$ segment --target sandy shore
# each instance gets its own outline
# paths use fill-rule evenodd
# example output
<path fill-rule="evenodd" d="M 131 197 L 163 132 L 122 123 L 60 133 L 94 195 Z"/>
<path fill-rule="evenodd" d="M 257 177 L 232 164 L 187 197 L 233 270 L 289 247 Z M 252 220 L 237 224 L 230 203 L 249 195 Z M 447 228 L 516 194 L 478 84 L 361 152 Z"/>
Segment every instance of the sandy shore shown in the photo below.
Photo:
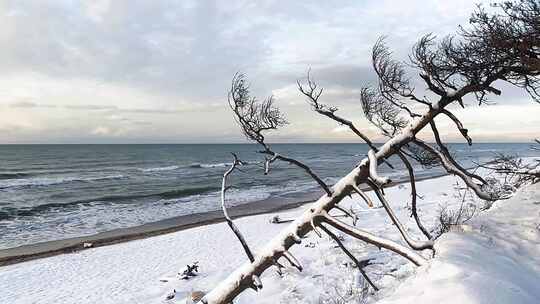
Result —
<path fill-rule="evenodd" d="M 175 232 L 191 228 L 218 223 L 224 220 L 221 210 L 175 217 L 134 227 L 116 229 L 92 235 L 64 239 L 44 242 L 0 250 L 0 266 L 3 266 L 35 259 L 47 257 L 65 253 L 70 253 L 85 250 L 84 243 L 91 243 L 93 248 L 115 244 Z M 270 198 L 229 208 L 230 215 L 234 218 L 270 213 L 293 209 L 316 200 L 323 194 L 315 191 L 292 198 Z M 417 177 L 417 181 L 436 178 L 447 174 L 423 176 Z M 408 182 L 404 179 L 392 183 L 389 187 Z M 367 191 L 367 187 L 362 187 Z"/>
<path fill-rule="evenodd" d="M 146 224 L 127 228 L 116 229 L 92 235 L 64 239 L 44 242 L 0 250 L 0 266 L 12 264 L 35 259 L 42 258 L 64 253 L 70 253 L 82 250 L 89 249 L 84 247 L 84 243 L 91 243 L 93 248 L 115 244 L 179 231 L 191 228 L 213 224 L 224 221 L 223 213 L 219 210 L 202 213 L 180 216 Z M 305 195 L 307 197 L 296 202 L 285 202 L 279 199 L 268 199 L 263 201 L 253 202 L 230 208 L 230 213 L 232 217 L 236 218 L 281 211 L 294 208 L 313 201 L 321 194 Z"/>

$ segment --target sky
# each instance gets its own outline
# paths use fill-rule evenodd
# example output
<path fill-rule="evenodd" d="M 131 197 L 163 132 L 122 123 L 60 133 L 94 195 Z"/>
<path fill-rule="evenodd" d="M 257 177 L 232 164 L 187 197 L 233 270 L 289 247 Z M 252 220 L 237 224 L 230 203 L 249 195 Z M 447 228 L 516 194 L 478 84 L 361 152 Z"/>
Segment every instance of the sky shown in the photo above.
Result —
<path fill-rule="evenodd" d="M 307 69 L 325 90 L 320 100 L 340 108 L 337 113 L 352 120 L 374 140 L 383 141 L 384 137 L 364 119 L 359 101 L 360 87 L 376 83 L 370 60 L 370 50 L 379 36 L 385 35 L 396 59 L 405 59 L 413 44 L 422 34 L 433 33 L 440 37 L 455 32 L 458 26 L 466 24 L 475 4 L 471 0 L 437 1 L 433 0 L 387 1 L 244 1 L 102 0 L 80 1 L 0 0 L 0 144 L 23 143 L 233 143 L 245 141 L 227 105 L 227 92 L 233 75 L 240 70 L 248 76 L 254 96 L 261 98 L 273 95 L 290 124 L 269 136 L 275 142 L 358 142 L 356 138 L 345 128 L 313 112 L 296 88 L 296 80 L 305 77 Z M 473 105 L 455 112 L 469 130 L 475 142 L 527 142 L 540 135 L 540 106 L 519 90 L 504 86 L 503 96 L 493 99 L 496 104 L 479 108 Z M 441 134 L 449 141 L 463 141 L 450 121 L 440 120 Z"/>

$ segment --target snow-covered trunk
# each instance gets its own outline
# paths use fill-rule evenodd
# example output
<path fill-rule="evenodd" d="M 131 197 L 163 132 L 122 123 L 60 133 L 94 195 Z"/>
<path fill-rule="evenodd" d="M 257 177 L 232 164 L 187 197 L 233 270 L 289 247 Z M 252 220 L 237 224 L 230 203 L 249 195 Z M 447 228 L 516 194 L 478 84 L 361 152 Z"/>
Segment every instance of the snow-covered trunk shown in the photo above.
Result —
<path fill-rule="evenodd" d="M 247 288 L 256 288 L 252 278 L 258 278 L 265 270 L 273 265 L 277 259 L 285 254 L 289 248 L 296 244 L 308 233 L 314 228 L 313 222 L 316 218 L 324 215 L 352 191 L 354 186 L 365 181 L 370 176 L 369 159 L 365 158 L 349 173 L 338 181 L 332 188 L 332 195 L 323 195 L 315 202 L 298 218 L 286 227 L 263 248 L 257 251 L 254 262 L 246 262 L 224 280 L 203 298 L 202 302 L 207 304 L 230 303 L 237 296 Z M 448 104 L 454 99 L 443 97 L 421 116 L 416 118 L 399 134 L 388 140 L 373 157 L 380 163 L 398 151 L 400 147 L 412 141 L 417 133 L 421 130 Z M 376 244 L 378 240 L 367 240 L 366 241 Z M 404 253 L 394 251 L 399 254 Z"/>

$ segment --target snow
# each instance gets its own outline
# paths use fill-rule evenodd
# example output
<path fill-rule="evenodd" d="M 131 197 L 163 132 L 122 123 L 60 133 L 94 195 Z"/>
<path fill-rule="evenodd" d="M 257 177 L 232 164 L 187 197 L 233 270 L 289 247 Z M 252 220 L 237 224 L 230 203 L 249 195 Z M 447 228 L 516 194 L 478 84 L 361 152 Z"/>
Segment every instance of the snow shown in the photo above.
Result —
<path fill-rule="evenodd" d="M 379 302 L 380 304 L 431 303 L 491 303 L 524 303 L 538 304 L 540 299 L 540 184 L 536 184 L 520 191 L 509 200 L 496 202 L 490 210 L 473 219 L 462 231 L 448 233 L 442 236 L 436 244 L 437 256 L 428 267 L 419 271 L 417 275 L 405 281 L 394 294 Z"/>
<path fill-rule="evenodd" d="M 155 237 L 36 260 L 0 268 L 0 303 L 185 303 L 184 299 L 190 292 L 200 290 L 207 292 L 248 259 L 225 222 Z M 370 294 L 366 300 L 370 303 L 474 303 L 531 303 L 540 297 L 540 291 L 534 289 L 540 282 L 540 240 L 538 228 L 540 204 L 540 187 L 533 186 L 526 189 L 510 200 L 498 202 L 488 211 L 471 221 L 463 232 L 452 232 L 442 236 L 436 243 L 437 255 L 426 267 L 416 268 L 403 258 L 345 236 L 344 243 L 359 260 L 371 258 L 373 264 L 365 269 L 382 291 Z M 248 289 L 234 303 L 357 303 L 363 281 L 356 270 L 349 266 L 351 262 L 328 237 L 319 238 L 312 232 L 301 244 L 293 247 L 291 252 L 302 264 L 305 269 L 301 272 L 292 267 L 286 267 L 281 278 L 272 268 L 260 277 L 265 288 L 257 293 Z M 422 181 L 417 184 L 419 195 L 419 213 L 426 227 L 435 228 L 440 205 L 457 206 L 461 202 L 454 189 L 457 179 L 451 175 L 440 178 Z M 351 205 L 359 216 L 358 226 L 378 235 L 387 237 L 404 244 L 383 208 L 367 208 L 357 195 L 339 204 L 347 208 Z M 287 225 L 268 223 L 276 213 L 241 218 L 235 222 L 255 252 Z M 423 239 L 405 205 L 409 200 L 409 186 L 405 184 L 385 190 L 387 196 L 396 213 L 414 238 Z M 199 275 L 188 280 L 180 280 L 177 273 L 197 260 L 199 267 Z M 280 218 L 286 220 L 302 213 L 305 207 L 279 213 Z M 175 290 L 174 296 L 170 301 L 165 298 Z M 431 252 L 425 251 L 424 256 L 429 257 Z M 286 261 L 279 261 L 288 266 Z"/>

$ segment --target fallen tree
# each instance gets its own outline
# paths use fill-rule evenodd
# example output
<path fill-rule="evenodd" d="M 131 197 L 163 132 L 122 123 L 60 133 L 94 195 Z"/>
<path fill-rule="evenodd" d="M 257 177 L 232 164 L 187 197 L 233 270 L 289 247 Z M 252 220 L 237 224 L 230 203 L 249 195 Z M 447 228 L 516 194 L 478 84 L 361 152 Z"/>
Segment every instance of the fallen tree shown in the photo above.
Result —
<path fill-rule="evenodd" d="M 235 156 L 233 164 L 224 176 L 222 187 L 222 206 L 229 225 L 240 241 L 249 259 L 203 298 L 202 303 L 228 303 L 249 287 L 256 290 L 264 287 L 260 277 L 263 272 L 275 265 L 279 271 L 284 267 L 279 260 L 283 259 L 301 271 L 301 263 L 288 251 L 291 247 L 302 242 L 303 238 L 312 231 L 322 236 L 321 230 L 336 241 L 345 254 L 352 259 L 372 287 L 376 288 L 363 270 L 364 266 L 352 255 L 331 230 L 335 229 L 354 238 L 395 253 L 420 267 L 428 262 L 420 251 L 433 248 L 433 241 L 429 232 L 422 224 L 416 209 L 416 194 L 414 172 L 409 159 L 415 160 L 426 166 L 440 165 L 449 173 L 458 176 L 479 197 L 486 200 L 495 200 L 502 197 L 484 178 L 465 169 L 446 146 L 438 131 L 435 118 L 441 115 L 451 120 L 470 146 L 472 141 L 465 126 L 452 112 L 450 105 L 457 104 L 464 106 L 471 99 L 483 105 L 490 94 L 500 95 L 501 91 L 495 87 L 500 82 L 506 82 L 526 90 L 537 102 L 540 67 L 539 55 L 540 43 L 540 3 L 536 0 L 520 0 L 498 4 L 499 12 L 491 14 L 480 8 L 472 15 L 469 29 L 460 29 L 455 36 L 447 37 L 438 42 L 433 35 L 426 35 L 413 47 L 410 63 L 395 61 L 382 38 L 373 47 L 372 58 L 373 67 L 378 77 L 378 85 L 361 89 L 360 100 L 366 118 L 381 130 L 389 139 L 379 148 L 351 121 L 337 114 L 338 108 L 321 103 L 322 90 L 309 74 L 304 81 L 298 81 L 298 88 L 314 111 L 347 127 L 371 148 L 369 153 L 345 176 L 332 186 L 328 185 L 307 165 L 289 156 L 276 153 L 265 139 L 265 134 L 287 124 L 285 117 L 275 105 L 273 96 L 261 101 L 250 95 L 249 86 L 243 74 L 234 75 L 228 101 L 237 122 L 248 139 L 259 144 L 263 148 L 259 151 L 264 157 L 264 174 L 270 174 L 272 164 L 278 160 L 297 166 L 317 182 L 324 194 L 276 236 L 265 246 L 253 253 L 239 230 L 227 215 L 225 197 L 228 176 L 241 162 Z M 346 210 L 338 206 L 343 198 L 355 193 L 370 206 L 374 205 L 359 184 L 366 184 L 373 190 L 407 245 L 401 244 L 342 221 L 329 213 L 334 209 Z M 428 240 L 416 240 L 409 236 L 394 213 L 384 194 L 384 188 L 391 181 L 377 172 L 377 167 L 384 163 L 390 166 L 388 159 L 396 155 L 408 170 L 411 186 L 411 215 Z M 418 96 L 406 71 L 406 63 L 416 69 L 430 96 Z M 422 141 L 415 136 L 424 129 L 431 132 L 435 140 L 433 144 Z"/>

